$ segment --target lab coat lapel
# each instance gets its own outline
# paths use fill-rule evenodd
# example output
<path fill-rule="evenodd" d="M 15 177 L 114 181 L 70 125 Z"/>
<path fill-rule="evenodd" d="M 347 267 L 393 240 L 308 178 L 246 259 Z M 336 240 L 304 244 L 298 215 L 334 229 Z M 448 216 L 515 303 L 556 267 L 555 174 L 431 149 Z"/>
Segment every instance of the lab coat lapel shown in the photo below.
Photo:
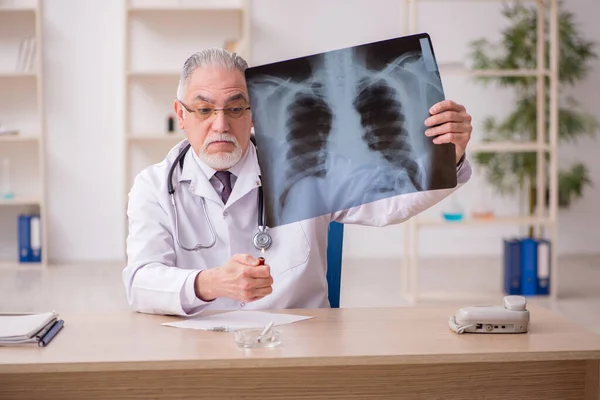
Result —
<path fill-rule="evenodd" d="M 222 200 L 194 158 L 192 152 L 194 150 L 190 147 L 184 158 L 184 164 L 182 172 L 179 179 L 179 182 L 186 181 L 190 181 L 189 190 L 194 194 L 203 197 L 208 201 L 213 201 L 219 204 L 222 204 Z"/>
<path fill-rule="evenodd" d="M 250 192 L 261 185 L 260 176 L 260 168 L 258 161 L 255 147 L 250 143 L 247 156 L 245 158 L 243 167 L 239 176 L 238 177 L 228 201 L 226 208 L 231 206 Z"/>

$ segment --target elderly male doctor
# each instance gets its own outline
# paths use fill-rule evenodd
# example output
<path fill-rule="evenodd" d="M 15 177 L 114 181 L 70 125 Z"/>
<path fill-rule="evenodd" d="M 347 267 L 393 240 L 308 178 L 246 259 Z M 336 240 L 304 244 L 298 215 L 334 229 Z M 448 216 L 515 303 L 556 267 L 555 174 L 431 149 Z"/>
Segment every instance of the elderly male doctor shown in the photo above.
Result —
<path fill-rule="evenodd" d="M 191 56 L 184 64 L 174 106 L 180 127 L 187 138 L 172 149 L 163 161 L 145 169 L 136 178 L 130 193 L 128 209 L 129 229 L 127 240 L 128 262 L 122 274 L 129 303 L 134 310 L 146 313 L 188 316 L 199 314 L 206 310 L 316 308 L 328 307 L 326 268 L 326 251 L 329 222 L 378 226 L 401 223 L 441 201 L 470 179 L 471 169 L 464 156 L 471 132 L 471 118 L 463 106 L 448 100 L 435 105 L 424 125 L 436 127 L 425 130 L 427 135 L 438 135 L 433 143 L 455 143 L 456 150 L 458 187 L 453 189 L 412 193 L 381 200 L 347 210 L 271 228 L 272 245 L 265 253 L 266 265 L 258 265 L 259 250 L 254 247 L 253 238 L 257 231 L 258 213 L 257 198 L 260 172 L 256 151 L 250 140 L 252 122 L 249 99 L 244 74 L 247 64 L 241 57 L 221 49 L 207 49 Z M 174 160 L 188 141 L 192 145 L 173 175 L 177 209 L 178 228 L 168 191 L 167 177 Z M 195 251 L 187 251 L 177 244 L 177 236 L 184 247 L 215 245 Z M 202 211 L 205 205 L 208 216 Z"/>

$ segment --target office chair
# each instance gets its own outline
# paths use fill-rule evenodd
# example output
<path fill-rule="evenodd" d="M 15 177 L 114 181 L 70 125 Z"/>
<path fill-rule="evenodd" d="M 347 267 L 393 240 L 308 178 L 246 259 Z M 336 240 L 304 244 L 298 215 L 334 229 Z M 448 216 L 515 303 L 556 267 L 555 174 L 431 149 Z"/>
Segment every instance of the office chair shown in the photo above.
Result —
<path fill-rule="evenodd" d="M 343 235 L 343 224 L 336 222 L 330 222 L 328 230 L 327 261 L 327 267 L 328 295 L 330 304 L 332 308 L 339 308 L 340 300 L 341 283 L 342 261 Z"/>

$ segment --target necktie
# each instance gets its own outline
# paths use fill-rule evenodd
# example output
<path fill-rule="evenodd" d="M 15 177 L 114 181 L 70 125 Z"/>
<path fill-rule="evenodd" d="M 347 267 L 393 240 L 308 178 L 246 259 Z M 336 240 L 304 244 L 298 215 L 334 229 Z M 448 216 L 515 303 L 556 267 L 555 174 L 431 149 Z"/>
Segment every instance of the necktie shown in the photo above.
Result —
<path fill-rule="evenodd" d="M 223 184 L 223 189 L 221 193 L 221 198 L 224 204 L 226 204 L 229 197 L 232 191 L 231 183 L 230 179 L 231 175 L 231 172 L 227 171 L 218 171 L 215 173 L 215 177 Z"/>

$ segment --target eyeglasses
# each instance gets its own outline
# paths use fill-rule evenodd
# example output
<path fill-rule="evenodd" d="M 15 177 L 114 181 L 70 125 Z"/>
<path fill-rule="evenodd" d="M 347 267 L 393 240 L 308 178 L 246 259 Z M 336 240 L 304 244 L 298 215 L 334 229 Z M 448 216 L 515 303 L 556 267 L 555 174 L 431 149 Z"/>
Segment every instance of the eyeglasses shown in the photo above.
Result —
<path fill-rule="evenodd" d="M 182 102 L 183 101 L 178 100 L 181 105 L 189 112 L 195 114 L 198 119 L 202 120 L 206 120 L 218 111 L 223 111 L 224 115 L 231 118 L 238 119 L 243 115 L 246 110 L 250 110 L 250 107 L 238 107 L 216 108 L 208 105 L 200 107 L 196 109 L 192 109 Z"/>

